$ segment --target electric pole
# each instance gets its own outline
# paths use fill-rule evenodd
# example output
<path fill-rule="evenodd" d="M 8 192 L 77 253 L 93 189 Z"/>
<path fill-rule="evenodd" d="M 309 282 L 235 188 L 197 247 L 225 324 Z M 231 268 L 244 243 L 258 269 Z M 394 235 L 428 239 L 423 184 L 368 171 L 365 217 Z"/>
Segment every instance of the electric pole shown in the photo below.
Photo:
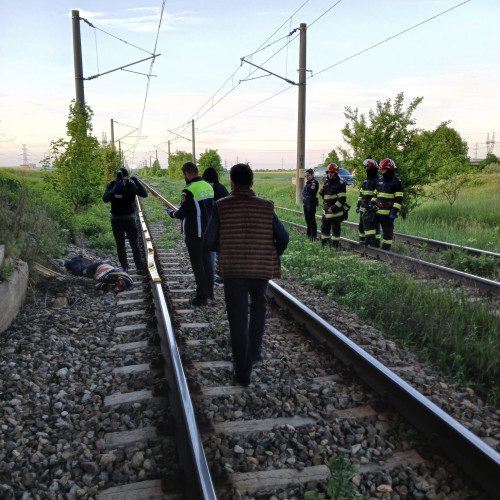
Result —
<path fill-rule="evenodd" d="M 296 203 L 299 204 L 301 203 L 304 180 L 303 174 L 305 167 L 305 122 L 306 100 L 306 23 L 300 23 L 300 44 L 299 67 L 299 85 L 298 108 L 298 121 L 297 144 L 296 188 Z"/>
<path fill-rule="evenodd" d="M 112 119 L 110 119 L 111 125 L 111 140 L 112 148 L 115 149 L 114 132 L 114 120 Z"/>
<path fill-rule="evenodd" d="M 76 101 L 82 111 L 85 103 L 84 90 L 83 68 L 82 61 L 81 39 L 80 32 L 80 19 L 78 10 L 72 10 L 73 45 L 74 55 L 74 67 L 75 77 L 76 97 Z"/>
<path fill-rule="evenodd" d="M 196 164 L 195 145 L 195 134 L 194 119 L 192 119 L 192 160 L 194 164 Z"/>

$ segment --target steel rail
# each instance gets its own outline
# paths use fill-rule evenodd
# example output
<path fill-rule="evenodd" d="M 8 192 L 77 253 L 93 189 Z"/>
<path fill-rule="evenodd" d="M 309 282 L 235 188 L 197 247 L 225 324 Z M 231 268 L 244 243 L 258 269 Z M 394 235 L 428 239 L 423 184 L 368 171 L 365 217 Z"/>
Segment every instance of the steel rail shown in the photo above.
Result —
<path fill-rule="evenodd" d="M 178 449 L 179 457 L 185 474 L 184 481 L 186 498 L 209 500 L 217 499 L 196 421 L 189 391 L 176 341 L 175 336 L 162 287 L 162 281 L 157 269 L 151 237 L 141 207 L 139 199 L 136 197 L 143 239 L 145 245 L 147 249 L 147 261 L 149 274 L 152 281 L 152 291 L 159 333 L 161 341 L 160 346 L 164 361 L 164 370 L 169 390 L 170 407 L 175 419 L 176 424 Z"/>
<path fill-rule="evenodd" d="M 500 454 L 421 394 L 386 367 L 282 288 L 274 282 L 269 281 L 269 296 L 281 307 L 288 311 L 297 322 L 302 325 L 317 339 L 328 346 L 336 357 L 355 371 L 360 378 L 377 392 L 411 423 L 447 454 L 451 461 L 457 465 L 483 489 L 493 496 L 498 495 L 498 479 L 500 475 Z"/>
<path fill-rule="evenodd" d="M 437 251 L 449 249 L 456 249 L 465 251 L 469 254 L 479 256 L 483 255 L 492 257 L 500 260 L 500 253 L 464 246 L 423 237 L 394 232 L 393 238 L 407 244 L 420 247 L 425 246 Z M 303 212 L 296 210 L 283 207 L 275 206 L 276 209 L 284 210 L 298 214 L 303 215 Z M 343 221 L 343 224 L 353 228 L 357 228 L 359 223 Z M 321 215 L 316 215 L 316 219 L 321 219 Z"/>
<path fill-rule="evenodd" d="M 500 295 L 500 282 L 474 275 L 436 264 L 388 251 L 373 247 L 368 247 L 355 241 L 342 237 L 341 236 L 340 241 L 351 249 L 364 255 L 386 262 L 391 262 L 405 267 L 411 269 L 422 271 L 428 274 L 437 274 L 443 277 L 457 281 L 476 288 L 493 295 Z M 282 222 L 288 224 L 301 230 L 306 230 L 305 226 L 300 225 L 283 219 Z M 321 235 L 320 230 L 317 235 Z"/>

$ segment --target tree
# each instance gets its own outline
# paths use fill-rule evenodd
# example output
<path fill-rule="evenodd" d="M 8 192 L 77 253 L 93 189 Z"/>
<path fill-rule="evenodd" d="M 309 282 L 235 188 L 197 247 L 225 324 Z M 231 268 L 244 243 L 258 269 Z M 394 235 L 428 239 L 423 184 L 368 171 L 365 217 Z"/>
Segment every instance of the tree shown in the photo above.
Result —
<path fill-rule="evenodd" d="M 117 170 L 123 167 L 123 163 L 120 156 L 119 151 L 111 144 L 106 144 L 101 146 L 104 162 L 104 167 L 105 181 L 108 182 L 114 179 L 116 175 Z"/>
<path fill-rule="evenodd" d="M 425 154 L 417 147 L 418 129 L 414 128 L 415 120 L 412 116 L 418 106 L 422 101 L 424 97 L 418 97 L 412 100 L 405 111 L 404 106 L 404 93 L 400 92 L 396 97 L 393 104 L 389 98 L 386 102 L 377 101 L 375 110 L 370 110 L 367 120 L 363 114 L 359 114 L 358 110 L 346 106 L 344 115 L 348 121 L 342 131 L 344 140 L 351 148 L 351 152 L 341 148 L 345 168 L 357 170 L 358 182 L 364 175 L 364 171 L 359 167 L 367 157 L 380 161 L 385 158 L 390 158 L 394 160 L 404 187 L 404 195 L 402 208 L 400 213 L 403 218 L 418 204 L 418 200 L 423 194 L 423 185 L 426 181 L 423 175 L 426 167 Z"/>
<path fill-rule="evenodd" d="M 210 167 L 214 168 L 217 172 L 220 177 L 223 172 L 223 168 L 220 156 L 219 155 L 216 150 L 211 149 L 209 150 L 205 149 L 205 152 L 201 154 L 199 159 L 198 164 L 200 175 L 208 168 Z"/>
<path fill-rule="evenodd" d="M 427 170 L 428 180 L 431 185 L 428 192 L 430 197 L 436 199 L 446 199 L 451 206 L 456 202 L 460 191 L 475 181 L 474 180 L 468 156 L 468 147 L 467 142 L 463 140 L 458 132 L 449 126 L 449 122 L 443 122 L 433 131 L 424 131 L 419 138 L 421 149 L 427 153 Z"/>
<path fill-rule="evenodd" d="M 481 161 L 478 165 L 479 169 L 482 170 L 489 165 L 494 164 L 498 165 L 499 161 L 497 156 L 496 155 L 492 153 L 488 153 L 485 159 Z"/>
<path fill-rule="evenodd" d="M 327 168 L 330 163 L 334 163 L 340 166 L 340 160 L 336 151 L 333 149 L 328 155 L 325 160 L 323 164 L 323 167 Z"/>
<path fill-rule="evenodd" d="M 102 189 L 104 182 L 104 162 L 103 153 L 97 139 L 89 134 L 92 130 L 91 120 L 93 113 L 90 107 L 86 104 L 82 107 L 73 100 L 70 106 L 69 117 L 67 123 L 67 134 L 69 140 L 60 139 L 51 143 L 49 156 L 44 159 L 42 163 L 46 169 L 52 162 L 52 167 L 56 170 L 45 176 L 46 181 L 58 196 L 71 203 L 75 212 L 97 201 L 102 194 Z"/>
<path fill-rule="evenodd" d="M 182 165 L 187 162 L 192 160 L 192 154 L 182 151 L 177 151 L 169 156 L 169 160 L 168 177 L 172 179 L 183 179 L 183 175 L 181 169 Z"/>

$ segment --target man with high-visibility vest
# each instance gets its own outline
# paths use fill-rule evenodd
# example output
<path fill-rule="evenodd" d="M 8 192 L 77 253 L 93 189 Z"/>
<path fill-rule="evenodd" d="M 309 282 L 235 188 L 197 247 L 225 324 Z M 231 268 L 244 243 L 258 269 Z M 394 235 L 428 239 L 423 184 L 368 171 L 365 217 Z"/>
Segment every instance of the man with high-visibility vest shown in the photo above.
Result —
<path fill-rule="evenodd" d="M 197 287 L 195 297 L 191 300 L 191 304 L 198 307 L 206 305 L 209 299 L 214 299 L 213 291 L 214 277 L 210 252 L 203 240 L 203 234 L 211 216 L 214 203 L 214 191 L 211 185 L 199 176 L 197 166 L 191 162 L 186 162 L 181 168 L 186 184 L 182 192 L 181 206 L 179 210 L 165 209 L 170 217 L 182 220 L 182 231 L 185 236 L 185 240 Z"/>

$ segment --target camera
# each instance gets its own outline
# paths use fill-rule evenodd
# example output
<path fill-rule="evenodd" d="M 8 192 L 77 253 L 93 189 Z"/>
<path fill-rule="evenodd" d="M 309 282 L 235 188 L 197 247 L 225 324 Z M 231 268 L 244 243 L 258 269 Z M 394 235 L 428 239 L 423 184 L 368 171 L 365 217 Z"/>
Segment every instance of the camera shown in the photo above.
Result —
<path fill-rule="evenodd" d="M 122 182 L 123 180 L 123 172 L 120 170 L 118 170 L 117 173 L 117 181 Z"/>

